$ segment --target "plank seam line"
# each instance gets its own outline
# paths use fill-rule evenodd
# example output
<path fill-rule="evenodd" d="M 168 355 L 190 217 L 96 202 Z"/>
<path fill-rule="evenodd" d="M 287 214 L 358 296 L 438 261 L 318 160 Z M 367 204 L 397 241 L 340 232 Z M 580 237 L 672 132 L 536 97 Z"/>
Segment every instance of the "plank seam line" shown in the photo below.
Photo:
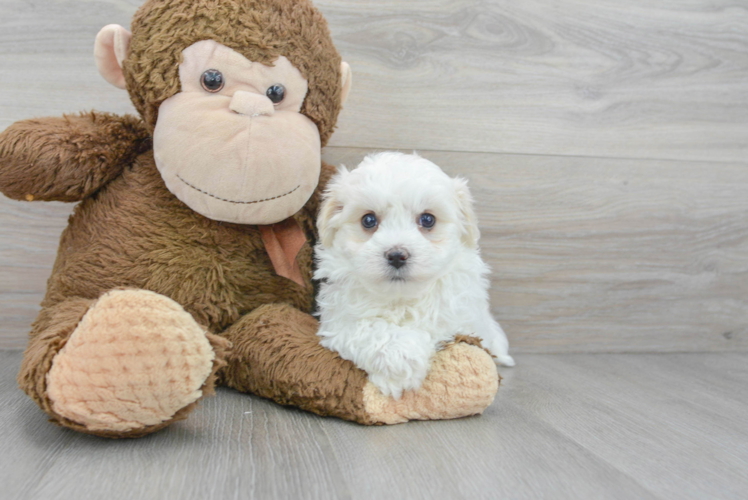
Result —
<path fill-rule="evenodd" d="M 633 161 L 656 161 L 678 163 L 709 164 L 720 165 L 743 166 L 748 167 L 748 161 L 744 162 L 736 160 L 699 160 L 689 159 L 667 158 L 633 157 L 616 156 L 594 155 L 576 155 L 549 153 L 541 153 L 482 151 L 443 149 L 413 148 L 397 148 L 375 147 L 353 146 L 329 145 L 322 149 L 345 149 L 372 150 L 373 152 L 386 151 L 397 151 L 409 153 L 414 151 L 419 152 L 451 153 L 472 154 L 485 154 L 511 156 L 550 157 L 594 159 Z"/>

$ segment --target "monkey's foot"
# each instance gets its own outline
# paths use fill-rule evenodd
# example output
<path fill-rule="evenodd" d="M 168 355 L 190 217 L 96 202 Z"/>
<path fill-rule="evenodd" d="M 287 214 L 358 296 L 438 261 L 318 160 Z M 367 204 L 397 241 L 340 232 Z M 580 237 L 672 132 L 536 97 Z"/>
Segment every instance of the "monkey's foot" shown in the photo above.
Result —
<path fill-rule="evenodd" d="M 212 391 L 215 370 L 223 362 L 220 358 L 227 342 L 206 333 L 178 303 L 162 295 L 142 290 L 116 290 L 104 294 L 87 312 L 65 345 L 55 357 L 47 377 L 47 393 L 52 403 L 52 410 L 82 431 L 112 437 L 126 437 L 146 434 L 163 427 L 172 421 L 185 417 L 204 393 Z"/>
<path fill-rule="evenodd" d="M 500 379 L 495 363 L 489 354 L 480 347 L 461 342 L 449 345 L 435 356 L 429 373 L 420 389 L 403 393 L 401 399 L 397 400 L 385 396 L 369 381 L 364 387 L 364 409 L 375 423 L 394 424 L 415 420 L 453 419 L 482 413 L 493 401 L 498 389 Z"/>

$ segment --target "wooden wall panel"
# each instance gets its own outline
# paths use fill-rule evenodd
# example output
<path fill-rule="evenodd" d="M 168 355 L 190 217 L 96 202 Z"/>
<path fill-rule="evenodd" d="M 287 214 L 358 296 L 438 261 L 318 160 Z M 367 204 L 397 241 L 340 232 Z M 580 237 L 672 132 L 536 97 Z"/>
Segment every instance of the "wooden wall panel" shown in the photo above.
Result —
<path fill-rule="evenodd" d="M 567 0 L 563 2 L 451 0 L 378 1 L 318 0 L 317 4 L 327 16 L 339 50 L 354 68 L 354 89 L 326 155 L 332 161 L 354 161 L 371 148 L 417 149 L 474 182 L 482 216 L 484 253 L 495 268 L 494 307 L 509 332 L 515 349 L 532 351 L 727 350 L 746 347 L 746 250 L 748 173 L 748 10 L 737 0 L 648 1 Z M 90 109 L 132 113 L 127 95 L 105 83 L 96 73 L 91 47 L 98 28 L 111 22 L 127 25 L 141 0 L 38 0 L 0 3 L 0 130 L 17 119 Z M 21 204 L 0 198 L 0 347 L 20 347 L 42 295 L 59 236 L 71 207 L 63 204 Z"/>
<path fill-rule="evenodd" d="M 361 2 L 338 0 L 321 2 L 331 22 L 337 45 L 354 69 L 354 90 L 333 145 L 344 146 L 621 157 L 748 161 L 748 10 L 744 3 L 733 0 L 700 1 L 648 0 L 568 0 L 552 2 L 540 0 L 455 0 L 440 2 L 430 0 Z"/>
<path fill-rule="evenodd" d="M 327 17 L 338 49 L 354 69 L 354 86 L 332 146 L 419 149 L 723 161 L 747 161 L 748 155 L 748 9 L 738 0 L 691 1 L 655 0 L 565 0 L 561 2 L 494 0 L 381 0 L 375 1 L 321 0 L 315 2 Z M 132 111 L 126 95 L 105 83 L 95 71 L 91 46 L 99 28 L 112 22 L 127 26 L 140 0 L 38 0 L 34 2 L 3 2 L 0 6 L 0 67 L 11 69 L 0 73 L 0 129 L 21 118 L 94 108 L 119 112 Z"/>
<path fill-rule="evenodd" d="M 492 306 L 517 352 L 656 352 L 748 350 L 748 196 L 748 170 L 742 164 L 602 159 L 423 151 L 423 155 L 440 164 L 447 172 L 468 177 L 475 195 L 482 233 L 481 246 L 485 258 L 493 268 Z M 41 297 L 69 205 L 24 203 L 1 199 L 0 208 L 0 298 L 0 317 L 11 319 L 0 326 L 0 347 L 20 347 Z M 328 147 L 325 160 L 355 166 L 367 150 Z"/>
<path fill-rule="evenodd" d="M 748 168 L 741 164 L 603 159 L 424 151 L 420 153 L 443 167 L 447 172 L 469 178 L 483 235 L 480 243 L 484 257 L 493 269 L 492 306 L 516 350 L 535 352 L 611 352 L 729 350 L 748 350 Z M 325 156 L 329 162 L 355 166 L 366 151 L 346 149 L 328 149 Z"/>

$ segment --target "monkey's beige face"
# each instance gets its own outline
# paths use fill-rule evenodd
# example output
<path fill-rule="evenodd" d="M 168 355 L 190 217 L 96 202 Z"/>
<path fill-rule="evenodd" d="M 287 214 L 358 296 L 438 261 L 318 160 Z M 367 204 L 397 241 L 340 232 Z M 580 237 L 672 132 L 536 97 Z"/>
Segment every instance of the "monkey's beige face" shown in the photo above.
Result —
<path fill-rule="evenodd" d="M 179 69 L 181 91 L 161 104 L 154 134 L 154 154 L 157 166 L 169 190 L 195 211 L 211 219 L 244 224 L 269 224 L 281 221 L 300 210 L 317 187 L 321 166 L 319 133 L 315 123 L 299 112 L 309 87 L 301 74 L 285 57 L 279 57 L 272 67 L 250 61 L 240 54 L 212 40 L 196 42 L 183 51 L 183 61 Z"/>

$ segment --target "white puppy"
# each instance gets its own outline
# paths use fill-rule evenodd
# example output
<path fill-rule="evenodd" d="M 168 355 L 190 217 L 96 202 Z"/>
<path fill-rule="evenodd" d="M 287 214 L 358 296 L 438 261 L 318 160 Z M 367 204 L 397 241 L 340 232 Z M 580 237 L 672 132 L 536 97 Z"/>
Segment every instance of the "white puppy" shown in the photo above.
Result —
<path fill-rule="evenodd" d="M 343 166 L 328 185 L 318 219 L 320 242 L 316 248 L 317 270 L 314 277 L 322 281 L 318 298 L 321 344 L 366 371 L 371 382 L 385 394 L 398 399 L 404 390 L 418 390 L 426 376 L 435 351 L 458 334 L 476 335 L 501 364 L 513 366 L 506 335 L 489 312 L 489 269 L 480 257 L 477 242 L 479 234 L 466 181 L 460 178 L 450 178 L 435 164 L 416 155 L 389 152 L 367 156 L 356 170 L 348 171 Z"/>

